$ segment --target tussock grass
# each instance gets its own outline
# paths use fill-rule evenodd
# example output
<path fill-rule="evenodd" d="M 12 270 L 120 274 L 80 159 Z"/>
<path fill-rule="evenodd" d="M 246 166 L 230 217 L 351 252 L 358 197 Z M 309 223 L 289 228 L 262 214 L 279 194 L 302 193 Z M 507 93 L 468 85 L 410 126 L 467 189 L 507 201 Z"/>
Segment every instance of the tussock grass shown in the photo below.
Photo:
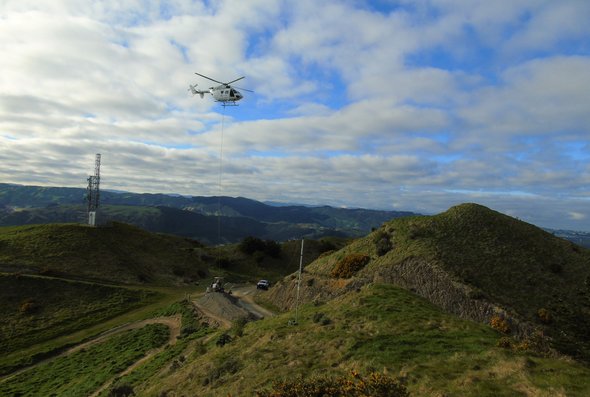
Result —
<path fill-rule="evenodd" d="M 4 319 L 0 327 L 0 354 L 4 354 L 94 325 L 145 304 L 152 302 L 158 298 L 158 294 L 153 292 L 56 279 L 52 278 L 0 274 L 0 315 Z"/>
<path fill-rule="evenodd" d="M 554 236 L 537 227 L 476 204 L 462 204 L 436 216 L 418 216 L 395 219 L 387 223 L 370 235 L 356 240 L 346 247 L 328 256 L 320 258 L 306 268 L 307 272 L 328 276 L 341 260 L 349 255 L 358 254 L 371 256 L 371 261 L 359 275 L 370 279 L 375 272 L 384 267 L 393 267 L 411 258 L 416 258 L 435 265 L 448 273 L 457 282 L 469 285 L 479 296 L 502 307 L 543 330 L 552 340 L 552 346 L 562 352 L 590 362 L 590 250 Z"/>
<path fill-rule="evenodd" d="M 133 330 L 114 336 L 105 342 L 63 357 L 59 357 L 47 363 L 41 364 L 35 368 L 0 383 L 0 395 L 39 396 L 81 396 L 88 395 L 99 388 L 102 384 L 143 356 L 151 349 L 158 347 L 165 343 L 168 338 L 168 329 L 165 325 L 153 324 L 137 330 Z"/>
<path fill-rule="evenodd" d="M 253 395 L 254 391 L 270 386 L 273 381 L 329 374 L 335 376 L 346 375 L 352 369 L 365 373 L 385 371 L 401 379 L 413 395 L 432 395 L 443 394 L 471 396 L 515 395 L 526 389 L 535 391 L 530 395 L 548 395 L 557 390 L 566 390 L 568 395 L 583 396 L 590 392 L 590 369 L 572 361 L 543 357 L 527 352 L 517 352 L 496 347 L 501 334 L 487 326 L 460 319 L 444 313 L 433 305 L 409 292 L 389 285 L 370 285 L 361 290 L 321 305 L 307 304 L 300 309 L 299 326 L 288 325 L 292 312 L 249 324 L 244 327 L 242 336 L 221 347 L 210 345 L 202 355 L 196 356 L 173 373 L 161 374 L 145 382 L 136 392 L 147 395 L 156 395 L 163 391 L 179 394 L 193 393 L 201 396 L 238 395 Z M 544 376 L 551 376 L 551 381 L 542 381 Z"/>
<path fill-rule="evenodd" d="M 10 227 L 0 227 L 0 270 L 4 269 L 12 272 L 35 273 L 47 275 L 95 280 L 115 283 L 168 285 L 174 283 L 191 282 L 207 276 L 206 266 L 195 253 L 201 246 L 198 242 L 173 236 L 150 233 L 129 225 L 115 223 L 102 227 L 92 227 L 76 224 L 57 224 Z"/>

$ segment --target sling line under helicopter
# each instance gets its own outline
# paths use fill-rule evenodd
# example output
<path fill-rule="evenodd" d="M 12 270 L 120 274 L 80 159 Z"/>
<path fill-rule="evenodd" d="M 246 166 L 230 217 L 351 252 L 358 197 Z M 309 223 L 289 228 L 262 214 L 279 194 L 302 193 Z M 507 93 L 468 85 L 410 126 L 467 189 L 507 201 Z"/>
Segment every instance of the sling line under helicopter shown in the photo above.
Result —
<path fill-rule="evenodd" d="M 205 94 L 211 94 L 213 98 L 216 102 L 220 102 L 223 107 L 221 127 L 220 149 L 219 160 L 218 193 L 217 223 L 218 233 L 218 244 L 223 244 L 222 235 L 222 224 L 221 220 L 222 212 L 222 198 L 223 188 L 222 184 L 223 164 L 223 142 L 225 111 L 227 106 L 237 106 L 237 102 L 243 98 L 242 94 L 239 90 L 254 92 L 244 88 L 237 87 L 230 85 L 246 77 L 243 76 L 228 82 L 222 82 L 202 74 L 194 72 L 195 74 L 202 77 L 219 84 L 218 86 L 211 87 L 207 90 L 200 90 L 196 88 L 198 84 L 190 84 L 188 90 L 194 95 L 198 93 L 202 99 Z M 218 267 L 220 260 L 218 257 Z"/>
<path fill-rule="evenodd" d="M 221 225 L 222 205 L 221 201 L 223 192 L 222 178 L 223 174 L 223 150 L 224 130 L 224 126 L 225 110 L 226 106 L 223 106 L 221 126 L 220 140 L 219 157 L 219 163 L 218 186 L 218 204 L 217 213 L 218 243 L 222 245 L 221 230 Z M 218 266 L 220 261 L 218 257 Z"/>

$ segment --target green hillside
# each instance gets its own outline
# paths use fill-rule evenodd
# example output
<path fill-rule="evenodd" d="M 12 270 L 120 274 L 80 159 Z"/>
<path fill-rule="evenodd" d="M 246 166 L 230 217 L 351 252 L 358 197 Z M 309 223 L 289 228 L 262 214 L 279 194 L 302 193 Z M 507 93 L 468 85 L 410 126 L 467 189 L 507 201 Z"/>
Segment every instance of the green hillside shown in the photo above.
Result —
<path fill-rule="evenodd" d="M 451 312 L 488 323 L 495 314 L 506 318 L 514 333 L 530 333 L 535 328 L 544 331 L 552 341 L 552 346 L 565 353 L 586 360 L 590 359 L 590 250 L 558 238 L 536 227 L 476 204 L 462 204 L 436 216 L 410 217 L 391 221 L 365 238 L 359 239 L 336 253 L 319 259 L 306 269 L 309 274 L 330 278 L 334 276 L 334 271 L 354 255 L 363 255 L 367 258 L 356 275 L 359 279 L 390 282 L 413 290 Z"/>
<path fill-rule="evenodd" d="M 123 378 L 120 384 L 131 384 L 138 395 L 157 395 L 246 396 L 255 395 L 255 390 L 267 390 L 275 381 L 346 374 L 353 370 L 366 374 L 374 371 L 387 373 L 402 380 L 413 396 L 455 395 L 466 396 L 513 396 L 522 394 L 540 396 L 560 395 L 583 396 L 590 394 L 590 369 L 574 362 L 557 358 L 544 357 L 531 352 L 497 347 L 502 335 L 488 326 L 457 318 L 445 313 L 435 306 L 407 291 L 390 285 L 371 285 L 321 305 L 307 304 L 300 309 L 298 326 L 289 325 L 293 312 L 246 325 L 242 332 L 232 333 L 233 341 L 217 347 L 215 338 L 195 349 L 198 353 L 176 366 L 174 370 L 162 371 L 156 376 L 141 381 Z"/>
<path fill-rule="evenodd" d="M 9 273 L 0 276 L 1 300 L 0 315 L 9 320 L 1 327 L 3 358 L 0 362 L 0 375 L 55 354 L 69 344 L 92 338 L 109 328 L 97 329 L 97 323 L 117 320 L 111 327 L 152 317 L 182 315 L 182 328 L 177 344 L 162 346 L 165 335 L 145 328 L 146 337 L 163 350 L 126 375 L 119 374 L 148 351 L 125 334 L 109 337 L 99 344 L 0 379 L 0 391 L 32 396 L 37 385 L 47 394 L 89 393 L 112 379 L 110 390 L 132 390 L 140 396 L 204 395 L 255 395 L 256 391 L 270 391 L 276 381 L 315 382 L 318 376 L 336 377 L 358 372 L 367 378 L 372 373 L 385 373 L 401 382 L 413 396 L 560 396 L 590 396 L 590 251 L 523 222 L 475 204 L 463 204 L 438 215 L 393 219 L 362 239 L 348 240 L 332 238 L 305 242 L 303 279 L 296 326 L 294 310 L 251 323 L 235 322 L 231 328 L 215 330 L 186 297 L 197 292 L 195 283 L 221 274 L 230 284 L 268 278 L 274 286 L 267 292 L 259 292 L 255 299 L 271 308 L 294 309 L 300 241 L 280 243 L 251 237 L 238 244 L 207 247 L 193 240 L 151 233 L 120 223 L 95 228 L 74 224 L 0 227 L 0 270 Z M 87 327 L 85 333 L 68 342 L 63 338 Z M 78 372 L 81 384 L 72 383 Z M 99 396 L 110 395 L 106 387 Z M 31 351 L 27 344 L 40 345 Z"/>
<path fill-rule="evenodd" d="M 171 236 L 154 234 L 125 224 L 114 223 L 108 226 L 95 228 L 77 224 L 39 225 L 0 228 L 0 270 L 31 272 L 46 275 L 54 275 L 106 281 L 117 283 L 135 283 L 170 284 L 194 281 L 207 276 L 207 265 L 199 258 L 198 251 L 202 247 L 198 242 Z"/>

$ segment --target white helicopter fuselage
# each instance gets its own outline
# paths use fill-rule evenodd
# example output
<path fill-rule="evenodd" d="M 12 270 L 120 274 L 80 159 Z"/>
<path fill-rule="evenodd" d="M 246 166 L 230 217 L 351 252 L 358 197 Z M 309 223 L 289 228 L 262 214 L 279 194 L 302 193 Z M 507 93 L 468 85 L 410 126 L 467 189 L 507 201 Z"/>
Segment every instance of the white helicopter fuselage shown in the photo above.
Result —
<path fill-rule="evenodd" d="M 223 85 L 218 86 L 209 88 L 209 92 L 216 101 L 221 102 L 236 102 L 243 98 L 243 95 L 237 90 L 233 88 Z"/>
<path fill-rule="evenodd" d="M 193 95 L 198 94 L 203 98 L 205 93 L 210 93 L 216 102 L 221 102 L 224 106 L 229 105 L 238 105 L 235 103 L 243 98 L 242 93 L 232 86 L 230 84 L 245 78 L 244 76 L 238 78 L 226 83 L 219 81 L 198 73 L 195 74 L 212 81 L 221 84 L 215 87 L 210 87 L 207 91 L 203 90 L 199 90 L 196 88 L 197 84 L 194 85 L 190 84 L 189 89 Z M 244 91 L 254 92 L 244 88 L 240 88 Z"/>

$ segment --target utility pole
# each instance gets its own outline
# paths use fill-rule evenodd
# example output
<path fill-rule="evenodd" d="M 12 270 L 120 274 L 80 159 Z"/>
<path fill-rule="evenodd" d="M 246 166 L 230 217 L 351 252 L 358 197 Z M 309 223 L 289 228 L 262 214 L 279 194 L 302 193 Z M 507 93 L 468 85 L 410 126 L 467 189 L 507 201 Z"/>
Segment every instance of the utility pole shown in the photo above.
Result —
<path fill-rule="evenodd" d="M 95 174 L 88 177 L 87 197 L 88 205 L 88 224 L 91 226 L 96 226 L 96 216 L 97 210 L 99 206 L 100 190 L 100 170 L 101 154 L 97 152 L 95 163 Z"/>
<path fill-rule="evenodd" d="M 299 271 L 297 285 L 296 305 L 295 312 L 295 318 L 294 325 L 298 325 L 298 310 L 300 294 L 300 289 L 302 270 L 304 244 L 304 240 L 302 237 L 301 244 L 300 258 Z"/>

